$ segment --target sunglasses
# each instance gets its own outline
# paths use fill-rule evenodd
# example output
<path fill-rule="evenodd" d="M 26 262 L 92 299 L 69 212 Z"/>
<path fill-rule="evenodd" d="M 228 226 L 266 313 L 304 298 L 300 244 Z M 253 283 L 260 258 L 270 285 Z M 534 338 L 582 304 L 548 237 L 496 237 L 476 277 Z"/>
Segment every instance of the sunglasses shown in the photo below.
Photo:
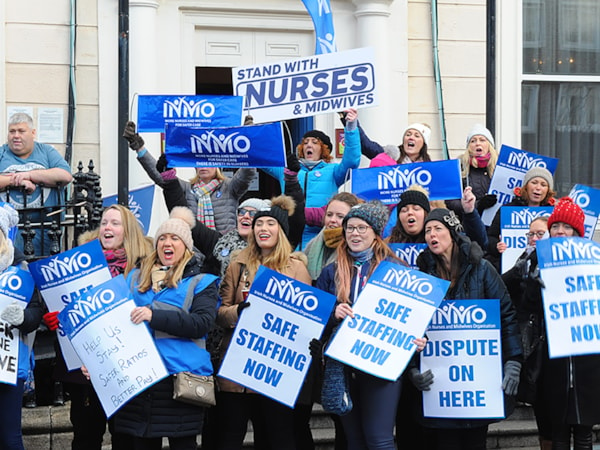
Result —
<path fill-rule="evenodd" d="M 245 208 L 238 208 L 237 212 L 238 216 L 243 216 L 247 214 L 252 218 L 254 218 L 258 211 L 254 209 L 252 210 Z"/>

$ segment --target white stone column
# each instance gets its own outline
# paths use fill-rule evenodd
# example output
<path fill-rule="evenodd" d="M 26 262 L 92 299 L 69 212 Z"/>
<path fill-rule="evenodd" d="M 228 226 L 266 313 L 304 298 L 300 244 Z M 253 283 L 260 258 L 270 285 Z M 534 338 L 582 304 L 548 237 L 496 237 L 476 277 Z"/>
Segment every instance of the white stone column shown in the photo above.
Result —
<path fill-rule="evenodd" d="M 129 0 L 129 90 L 130 102 L 134 102 L 131 110 L 132 120 L 136 120 L 137 114 L 137 99 L 133 94 L 156 94 L 158 74 L 158 49 L 156 37 L 158 33 L 157 26 L 157 12 L 159 5 L 158 0 Z M 151 181 L 135 158 L 135 152 L 131 151 L 129 169 L 129 185 L 131 189 L 143 184 L 147 184 Z M 160 153 L 160 133 L 144 133 L 143 137 L 149 150 L 156 158 Z"/>
<path fill-rule="evenodd" d="M 406 43 L 392 43 L 390 29 L 390 7 L 394 0 L 352 0 L 356 7 L 354 15 L 357 21 L 356 30 L 356 47 L 371 47 L 375 50 L 376 80 L 379 102 L 379 106 L 362 110 L 359 117 L 361 124 L 369 136 L 383 145 L 396 143 L 395 130 L 398 126 L 398 118 L 406 115 L 406 108 L 402 111 L 398 111 L 398 100 L 393 93 L 392 85 L 393 73 L 393 61 L 400 59 L 399 47 Z"/>

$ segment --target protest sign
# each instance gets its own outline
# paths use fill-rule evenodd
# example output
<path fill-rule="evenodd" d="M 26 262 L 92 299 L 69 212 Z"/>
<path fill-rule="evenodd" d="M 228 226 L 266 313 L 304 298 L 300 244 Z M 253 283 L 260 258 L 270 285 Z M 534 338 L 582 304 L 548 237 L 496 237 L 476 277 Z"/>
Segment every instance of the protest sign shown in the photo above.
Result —
<path fill-rule="evenodd" d="M 489 188 L 488 193 L 497 195 L 497 204 L 484 210 L 482 217 L 483 222 L 487 227 L 491 224 L 497 211 L 501 206 L 510 202 L 514 195 L 514 189 L 521 186 L 525 173 L 530 169 L 536 167 L 541 167 L 547 169 L 550 173 L 554 175 L 558 163 L 558 159 L 532 153 L 504 145 L 502 145 L 492 179 Z"/>
<path fill-rule="evenodd" d="M 166 131 L 166 141 L 165 154 L 170 167 L 275 167 L 282 167 L 286 166 L 282 126 L 280 122 L 268 124 L 214 129 L 179 127 L 168 127 Z"/>
<path fill-rule="evenodd" d="M 65 306 L 88 290 L 110 279 L 111 275 L 99 241 L 95 240 L 59 254 L 31 263 L 29 267 L 34 280 L 47 306 L 49 311 L 61 311 Z M 81 367 L 81 362 L 63 331 L 59 329 L 57 334 L 65 362 L 69 371 Z"/>
<path fill-rule="evenodd" d="M 554 238 L 538 241 L 536 245 L 540 275 L 545 285 L 542 292 L 550 358 L 596 353 L 600 353 L 600 244 L 585 238 L 577 237 Z"/>
<path fill-rule="evenodd" d="M 400 201 L 400 195 L 412 185 L 417 184 L 428 190 L 429 200 L 441 200 L 462 198 L 462 180 L 460 172 L 460 164 L 458 160 L 427 162 L 359 169 L 353 169 L 351 179 L 351 191 L 359 197 L 368 200 L 376 199 L 387 205 L 396 204 Z"/>
<path fill-rule="evenodd" d="M 576 204 L 581 207 L 585 214 L 585 219 L 584 223 L 585 233 L 584 237 L 592 239 L 600 213 L 600 189 L 594 188 L 579 184 L 575 184 L 569 194 Z"/>
<path fill-rule="evenodd" d="M 128 206 L 140 225 L 146 233 L 149 229 L 155 188 L 155 184 L 151 184 L 134 189 L 130 189 L 128 195 Z M 109 196 L 103 198 L 103 208 L 118 203 L 118 197 L 116 193 L 115 195 Z"/>
<path fill-rule="evenodd" d="M 389 246 L 392 250 L 399 258 L 407 263 L 410 267 L 414 269 L 418 269 L 417 263 L 416 263 L 418 255 L 426 248 L 427 248 L 427 244 L 423 243 L 390 243 Z"/>
<path fill-rule="evenodd" d="M 34 284 L 30 273 L 15 266 L 10 266 L 0 274 L 0 311 L 2 311 L 8 306 L 14 303 L 25 309 L 32 296 L 34 288 Z M 19 352 L 20 330 L 0 318 L 0 383 L 16 385 L 18 372 Z"/>
<path fill-rule="evenodd" d="M 502 365 L 501 328 L 499 300 L 482 299 L 484 300 L 445 300 L 434 314 L 427 332 L 429 340 L 421 355 L 421 372 L 431 370 L 435 377 L 430 391 L 423 391 L 423 411 L 425 417 L 451 418 L 455 419 L 482 418 L 504 418 L 504 397 L 502 387 Z"/>
<path fill-rule="evenodd" d="M 269 122 L 306 117 L 329 112 L 335 112 L 351 108 L 361 108 L 378 105 L 376 90 L 374 63 L 374 52 L 372 48 L 362 48 L 340 52 L 330 53 L 258 65 L 232 68 L 234 94 L 245 97 L 244 110 L 253 116 L 255 123 Z"/>
<path fill-rule="evenodd" d="M 231 380 L 293 408 L 311 362 L 309 343 L 311 339 L 320 337 L 335 304 L 335 297 L 322 291 L 261 266 L 252 284 L 247 300 L 251 306 L 244 309 L 240 317 L 218 375 Z"/>
<path fill-rule="evenodd" d="M 333 337 L 325 353 L 326 355 L 374 376 L 393 381 L 400 377 L 416 348 L 412 340 L 423 336 L 430 319 L 446 292 L 449 282 L 395 263 L 384 261 L 378 266 L 361 292 L 353 306 L 354 318 L 346 317 Z"/>
<path fill-rule="evenodd" d="M 502 273 L 506 272 L 512 268 L 519 257 L 527 247 L 528 241 L 526 234 L 529 230 L 529 226 L 533 220 L 539 217 L 548 216 L 552 213 L 554 207 L 514 207 L 504 206 L 500 208 L 501 237 L 501 241 L 507 244 L 507 248 L 501 255 L 501 263 Z"/>
<path fill-rule="evenodd" d="M 137 126 L 139 132 L 164 132 L 166 126 L 207 127 L 219 127 L 238 126 L 242 125 L 242 106 L 243 98 L 238 96 L 182 95 L 139 95 L 138 100 L 138 113 Z"/>
<path fill-rule="evenodd" d="M 90 380 L 108 418 L 130 399 L 168 375 L 167 371 L 146 324 L 133 324 L 129 315 L 136 305 L 129 295 L 129 288 L 123 276 L 119 275 L 87 291 L 67 305 L 58 316 L 62 329 L 90 374 Z"/>

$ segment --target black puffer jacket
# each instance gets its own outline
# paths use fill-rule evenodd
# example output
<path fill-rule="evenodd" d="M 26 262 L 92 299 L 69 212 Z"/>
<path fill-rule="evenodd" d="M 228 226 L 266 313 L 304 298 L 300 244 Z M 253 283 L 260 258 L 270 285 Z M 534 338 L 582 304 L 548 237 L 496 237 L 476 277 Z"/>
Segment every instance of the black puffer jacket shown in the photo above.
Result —
<path fill-rule="evenodd" d="M 477 243 L 472 242 L 466 237 L 459 235 L 455 238 L 460 250 L 459 256 L 461 270 L 456 284 L 447 292 L 446 299 L 500 299 L 501 334 L 503 357 L 503 362 L 510 360 L 522 360 L 522 353 L 520 335 L 516 318 L 516 313 L 506 288 L 500 276 L 488 261 L 483 258 L 483 252 Z M 425 426 L 435 428 L 470 428 L 484 426 L 496 420 L 490 419 L 441 419 L 425 418 L 424 422 Z M 439 276 L 436 271 L 435 259 L 431 251 L 427 248 L 417 257 L 417 263 L 420 270 L 434 276 Z M 512 411 L 507 407 L 507 415 Z M 505 401 L 505 405 L 509 405 L 509 401 Z"/>

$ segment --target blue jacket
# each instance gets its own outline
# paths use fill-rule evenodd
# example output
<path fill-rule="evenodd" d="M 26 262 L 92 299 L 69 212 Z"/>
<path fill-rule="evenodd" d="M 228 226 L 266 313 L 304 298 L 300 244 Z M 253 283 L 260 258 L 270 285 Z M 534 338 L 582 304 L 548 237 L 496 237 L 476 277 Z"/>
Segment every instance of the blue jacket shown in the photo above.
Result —
<path fill-rule="evenodd" d="M 176 288 L 166 288 L 156 293 L 151 290 L 141 293 L 136 289 L 132 289 L 133 298 L 138 306 L 150 306 L 152 310 L 152 318 L 148 325 L 153 335 L 158 350 L 169 373 L 173 374 L 183 371 L 188 371 L 201 375 L 211 375 L 213 370 L 209 354 L 205 347 L 205 339 L 206 335 L 213 325 L 216 317 L 217 297 L 216 276 L 207 274 L 200 274 L 198 270 L 189 270 L 189 264 L 183 278 L 178 284 Z M 197 275 L 201 277 L 193 290 L 193 297 L 188 311 L 183 309 L 190 284 Z M 128 282 L 130 286 L 137 286 L 138 268 L 128 275 Z"/>

